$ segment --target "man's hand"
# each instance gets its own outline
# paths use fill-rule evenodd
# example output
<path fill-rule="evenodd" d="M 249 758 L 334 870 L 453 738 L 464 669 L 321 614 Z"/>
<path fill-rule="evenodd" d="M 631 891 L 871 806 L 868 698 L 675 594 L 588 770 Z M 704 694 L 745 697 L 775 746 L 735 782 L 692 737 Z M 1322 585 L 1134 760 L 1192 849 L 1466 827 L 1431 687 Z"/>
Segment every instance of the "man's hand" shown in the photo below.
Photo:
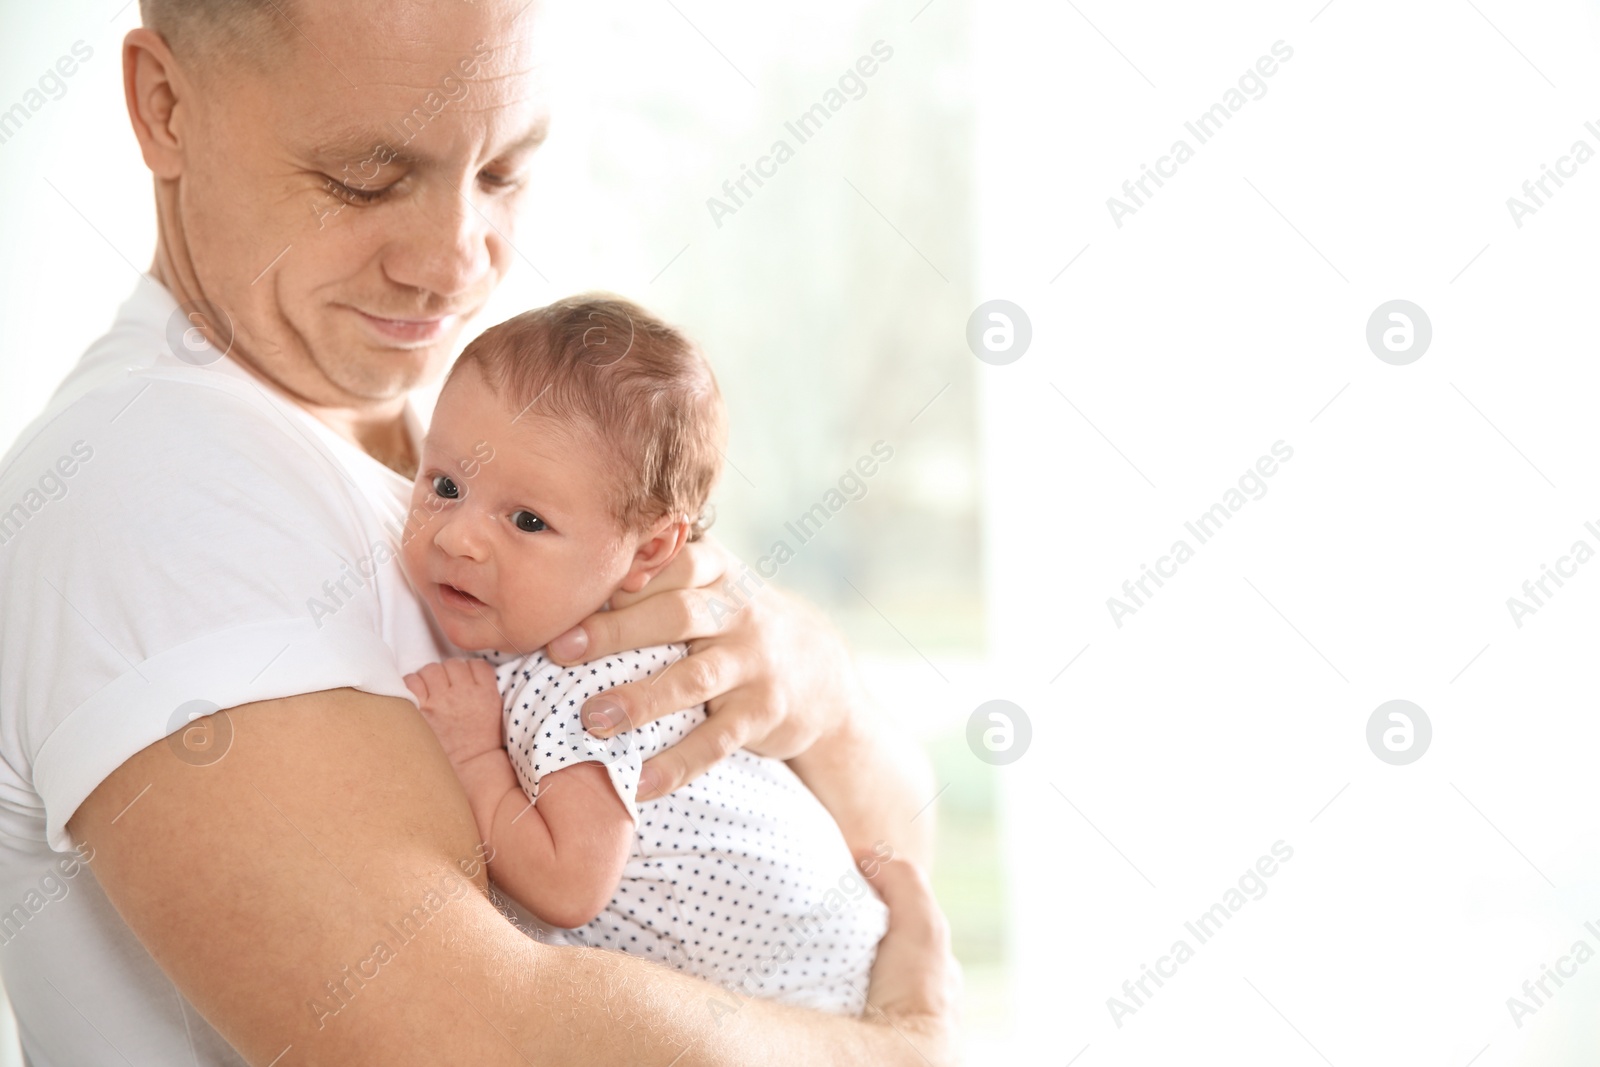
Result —
<path fill-rule="evenodd" d="M 493 669 L 484 659 L 454 659 L 428 665 L 403 679 L 407 687 L 418 699 L 423 717 L 433 730 L 451 763 L 458 768 L 480 755 L 503 747 L 502 704 Z"/>
<path fill-rule="evenodd" d="M 815 609 L 767 583 L 714 541 L 693 542 L 638 595 L 613 597 L 611 611 L 597 613 L 551 643 L 547 651 L 554 661 L 569 664 L 651 644 L 688 641 L 691 654 L 649 680 L 616 687 L 592 698 L 583 707 L 585 725 L 598 736 L 608 736 L 705 701 L 711 716 L 679 742 L 643 765 L 638 796 L 641 802 L 669 793 L 739 748 L 787 761 L 837 821 L 848 845 L 858 851 L 886 841 L 899 855 L 922 864 L 931 863 L 934 813 L 924 811 L 937 792 L 925 757 L 875 715 L 841 638 Z"/>
<path fill-rule="evenodd" d="M 849 655 L 833 629 L 816 610 L 767 583 L 716 542 L 693 542 L 638 595 L 613 597 L 613 610 L 597 613 L 550 643 L 547 652 L 554 661 L 567 665 L 634 648 L 672 642 L 689 642 L 690 654 L 651 680 L 618 686 L 584 703 L 584 726 L 605 738 L 703 702 L 709 704 L 710 718 L 680 742 L 645 765 L 639 788 L 640 802 L 671 792 L 738 748 L 783 760 L 797 757 L 842 724 L 850 712 L 864 702 Z"/>
<path fill-rule="evenodd" d="M 888 930 L 879 945 L 871 977 L 864 1019 L 917 1030 L 928 1037 L 930 1048 L 953 1048 L 961 986 L 960 970 L 950 951 L 948 924 L 936 904 L 923 871 L 914 864 L 902 859 L 879 860 L 869 853 L 857 862 L 890 911 Z"/>

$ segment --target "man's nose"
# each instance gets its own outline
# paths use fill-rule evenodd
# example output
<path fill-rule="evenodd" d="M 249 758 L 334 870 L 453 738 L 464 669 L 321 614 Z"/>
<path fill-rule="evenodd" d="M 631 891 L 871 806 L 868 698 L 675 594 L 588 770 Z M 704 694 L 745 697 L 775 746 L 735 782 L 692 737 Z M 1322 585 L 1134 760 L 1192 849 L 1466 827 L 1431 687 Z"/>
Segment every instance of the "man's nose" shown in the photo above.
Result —
<path fill-rule="evenodd" d="M 482 562 L 487 558 L 487 540 L 481 527 L 482 519 L 466 508 L 458 508 L 439 519 L 434 535 L 434 543 L 450 557 Z"/>
<path fill-rule="evenodd" d="M 442 178 L 426 195 L 418 196 L 408 205 L 409 217 L 395 237 L 384 258 L 385 275 L 398 284 L 448 298 L 480 288 L 492 265 L 487 244 L 491 227 L 463 192 Z"/>

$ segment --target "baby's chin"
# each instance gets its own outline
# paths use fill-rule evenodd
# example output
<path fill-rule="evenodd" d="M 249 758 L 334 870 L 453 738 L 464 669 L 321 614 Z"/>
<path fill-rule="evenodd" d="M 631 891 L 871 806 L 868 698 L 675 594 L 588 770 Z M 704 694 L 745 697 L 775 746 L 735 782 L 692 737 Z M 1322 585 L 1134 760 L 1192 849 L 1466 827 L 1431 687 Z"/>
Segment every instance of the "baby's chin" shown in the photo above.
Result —
<path fill-rule="evenodd" d="M 571 628 L 567 627 L 555 632 L 548 632 L 548 626 L 524 627 L 509 625 L 502 619 L 498 627 L 487 622 L 455 619 L 440 619 L 440 627 L 453 645 L 465 652 L 485 652 L 489 651 L 525 655 L 542 650 L 555 637 Z"/>
<path fill-rule="evenodd" d="M 464 652 L 509 651 L 507 639 L 491 626 L 485 623 L 443 618 L 438 614 L 434 614 L 438 625 L 452 645 Z"/>

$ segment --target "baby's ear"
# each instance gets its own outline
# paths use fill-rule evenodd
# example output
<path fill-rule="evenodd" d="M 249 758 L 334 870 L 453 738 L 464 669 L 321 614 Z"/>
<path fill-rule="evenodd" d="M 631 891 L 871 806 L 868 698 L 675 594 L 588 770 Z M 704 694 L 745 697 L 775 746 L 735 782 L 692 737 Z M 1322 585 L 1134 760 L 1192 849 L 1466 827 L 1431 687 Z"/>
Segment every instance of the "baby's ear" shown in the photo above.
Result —
<path fill-rule="evenodd" d="M 630 593 L 637 593 L 676 557 L 688 539 L 691 527 L 687 517 L 674 516 L 661 519 L 652 529 L 642 535 L 629 571 L 618 586 L 620 590 Z"/>

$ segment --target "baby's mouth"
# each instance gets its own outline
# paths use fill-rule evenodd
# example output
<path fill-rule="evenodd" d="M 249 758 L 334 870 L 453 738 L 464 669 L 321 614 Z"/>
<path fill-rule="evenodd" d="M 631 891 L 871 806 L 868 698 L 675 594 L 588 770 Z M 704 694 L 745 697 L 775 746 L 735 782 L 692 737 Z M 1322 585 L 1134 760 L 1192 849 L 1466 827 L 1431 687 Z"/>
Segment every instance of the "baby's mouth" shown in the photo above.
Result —
<path fill-rule="evenodd" d="M 488 606 L 476 597 L 456 587 L 446 584 L 440 583 L 438 587 L 441 600 L 450 606 L 466 611 L 480 611 Z"/>

